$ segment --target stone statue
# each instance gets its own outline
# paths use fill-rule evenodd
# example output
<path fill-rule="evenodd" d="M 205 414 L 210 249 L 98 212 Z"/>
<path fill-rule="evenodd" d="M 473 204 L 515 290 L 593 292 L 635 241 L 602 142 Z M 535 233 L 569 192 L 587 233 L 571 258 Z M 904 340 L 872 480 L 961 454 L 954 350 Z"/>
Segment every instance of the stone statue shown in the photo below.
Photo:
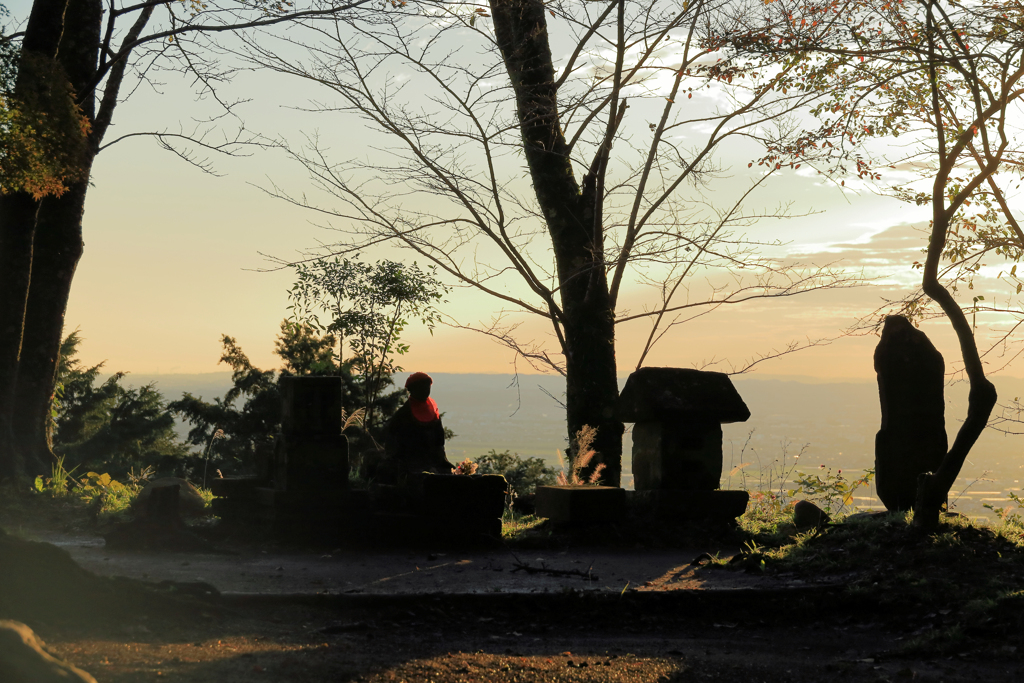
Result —
<path fill-rule="evenodd" d="M 446 459 L 444 430 L 437 404 L 430 396 L 432 378 L 424 372 L 416 372 L 407 379 L 405 387 L 409 393 L 409 398 L 388 421 L 385 426 L 385 446 L 386 456 L 394 468 L 401 472 L 429 472 L 437 474 L 450 474 L 454 466 Z"/>

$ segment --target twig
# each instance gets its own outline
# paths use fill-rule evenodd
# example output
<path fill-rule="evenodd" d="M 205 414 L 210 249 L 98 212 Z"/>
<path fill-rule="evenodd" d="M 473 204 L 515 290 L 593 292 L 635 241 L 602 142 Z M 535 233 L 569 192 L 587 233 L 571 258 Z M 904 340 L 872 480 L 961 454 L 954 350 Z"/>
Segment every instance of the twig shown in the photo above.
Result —
<path fill-rule="evenodd" d="M 541 567 L 534 567 L 528 564 L 520 562 L 515 562 L 513 572 L 524 571 L 528 574 L 545 574 L 551 576 L 576 576 L 590 580 L 599 580 L 598 576 L 591 573 L 593 562 L 585 572 L 579 569 L 565 570 L 553 569 L 542 565 Z"/>

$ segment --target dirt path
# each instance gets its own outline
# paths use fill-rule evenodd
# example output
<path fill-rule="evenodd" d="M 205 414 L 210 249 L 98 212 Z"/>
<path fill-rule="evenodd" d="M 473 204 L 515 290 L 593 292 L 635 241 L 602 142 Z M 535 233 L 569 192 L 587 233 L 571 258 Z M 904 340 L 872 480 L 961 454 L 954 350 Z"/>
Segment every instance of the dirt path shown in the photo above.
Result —
<path fill-rule="evenodd" d="M 908 681 L 1011 683 L 1024 680 L 1024 633 L 982 629 L 963 639 L 961 612 L 903 603 L 898 614 L 835 585 L 810 585 L 791 577 L 768 577 L 688 565 L 700 549 L 664 551 L 599 551 L 582 548 L 538 551 L 357 552 L 284 550 L 254 546 L 232 548 L 233 554 L 113 553 L 85 534 L 22 528 L 22 534 L 56 542 L 87 568 L 103 576 L 209 583 L 225 594 L 207 596 L 180 612 L 155 612 L 142 602 L 115 618 L 102 615 L 46 620 L 33 610 L 21 617 L 57 652 L 105 683 L 169 680 L 190 683 L 400 681 L 429 683 L 587 681 L 658 682 L 681 681 L 870 683 Z M 512 571 L 517 564 L 568 572 L 560 575 Z M 915 647 L 939 634 L 941 647 Z"/>
<path fill-rule="evenodd" d="M 563 599 L 553 598 L 549 606 L 535 599 L 529 605 L 447 604 L 443 599 L 343 606 L 272 603 L 231 607 L 221 614 L 205 613 L 189 624 L 153 623 L 145 619 L 100 631 L 54 628 L 42 630 L 52 648 L 93 674 L 100 683 L 123 683 L 162 680 L 192 683 L 394 681 L 446 683 L 477 681 L 619 681 L 623 682 L 688 681 L 842 681 L 850 683 L 885 681 L 1019 681 L 1023 662 L 1004 644 L 947 658 L 900 657 L 891 651 L 912 634 L 883 623 L 838 617 L 835 623 L 799 623 L 791 618 L 717 622 L 704 613 L 691 620 L 678 613 L 612 610 L 606 619 L 579 601 L 575 615 Z"/>

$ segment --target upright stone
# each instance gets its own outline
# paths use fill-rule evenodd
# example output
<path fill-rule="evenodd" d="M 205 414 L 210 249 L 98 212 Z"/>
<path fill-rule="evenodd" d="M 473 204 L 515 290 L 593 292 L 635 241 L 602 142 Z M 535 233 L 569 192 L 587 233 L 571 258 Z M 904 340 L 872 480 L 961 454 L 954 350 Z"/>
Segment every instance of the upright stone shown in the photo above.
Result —
<path fill-rule="evenodd" d="M 291 491 L 324 492 L 346 488 L 348 479 L 349 463 L 347 438 L 341 433 L 342 387 L 341 377 L 292 377 L 284 377 L 281 382 L 282 396 L 282 434 L 279 440 L 275 458 L 277 462 L 276 488 Z"/>
<path fill-rule="evenodd" d="M 916 495 L 918 475 L 924 472 L 935 472 L 947 451 L 947 439 L 944 422 L 944 362 L 942 356 L 926 336 L 902 316 L 888 316 L 885 321 L 880 341 L 874 354 L 881 407 L 881 427 L 876 436 L 875 449 L 876 490 L 881 501 L 890 511 L 911 509 Z"/>

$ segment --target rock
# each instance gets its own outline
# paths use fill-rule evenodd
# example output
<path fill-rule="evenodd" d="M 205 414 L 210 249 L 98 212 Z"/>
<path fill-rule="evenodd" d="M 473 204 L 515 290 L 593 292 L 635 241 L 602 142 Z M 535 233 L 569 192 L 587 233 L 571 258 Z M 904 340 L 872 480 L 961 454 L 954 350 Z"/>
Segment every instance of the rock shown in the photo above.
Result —
<path fill-rule="evenodd" d="M 91 675 L 67 662 L 55 657 L 45 650 L 45 645 L 28 626 L 20 622 L 3 620 L 0 624 L 0 682 L 9 683 L 97 683 Z"/>
<path fill-rule="evenodd" d="M 832 520 L 827 513 L 812 502 L 804 500 L 796 501 L 794 508 L 794 525 L 800 530 L 819 527 L 828 523 Z"/>
<path fill-rule="evenodd" d="M 881 407 L 881 428 L 876 436 L 875 448 L 876 492 L 889 511 L 910 510 L 915 500 L 918 475 L 925 472 L 934 472 L 940 465 L 947 451 L 947 438 L 944 422 L 944 362 L 942 356 L 923 333 L 902 316 L 888 316 L 885 321 L 880 341 L 874 355 Z"/>
<path fill-rule="evenodd" d="M 712 421 L 720 424 L 746 421 L 750 416 L 750 412 L 726 374 L 681 368 L 641 368 L 630 375 L 619 397 L 618 416 L 623 422 L 674 421 L 681 419 L 697 422 Z"/>
<path fill-rule="evenodd" d="M 173 477 L 166 477 L 150 481 L 140 492 L 135 503 L 135 510 L 145 516 L 149 500 L 154 489 L 179 486 L 178 499 L 178 511 L 184 515 L 200 516 L 205 513 L 206 501 L 194 486 L 184 479 Z"/>

